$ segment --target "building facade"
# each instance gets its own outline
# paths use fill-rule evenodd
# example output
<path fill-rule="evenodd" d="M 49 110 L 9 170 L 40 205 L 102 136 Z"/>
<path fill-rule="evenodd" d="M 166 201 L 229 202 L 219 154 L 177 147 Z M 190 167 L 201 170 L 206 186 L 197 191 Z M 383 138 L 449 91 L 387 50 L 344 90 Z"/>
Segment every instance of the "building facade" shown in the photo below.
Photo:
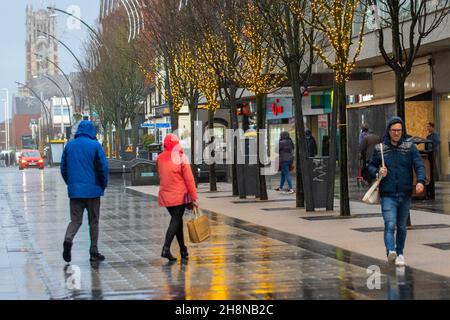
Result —
<path fill-rule="evenodd" d="M 55 40 L 45 34 L 55 35 L 57 22 L 55 12 L 52 10 L 46 10 L 42 9 L 35 11 L 31 5 L 28 5 L 26 11 L 26 39 L 25 43 L 26 49 L 26 75 L 25 79 L 27 84 L 33 79 L 33 77 L 41 74 L 52 75 L 59 74 L 56 66 L 46 61 L 46 57 L 57 65 L 59 64 L 58 44 Z"/>
<path fill-rule="evenodd" d="M 441 179 L 450 180 L 450 83 L 448 76 L 450 69 L 450 29 L 448 13 L 443 21 L 422 42 L 410 74 L 405 83 L 405 117 L 408 134 L 425 139 L 428 134 L 426 130 L 427 121 L 435 123 L 435 130 L 441 137 L 438 166 Z M 371 73 L 370 90 L 352 92 L 349 100 L 356 103 L 348 105 L 348 114 L 349 146 L 357 146 L 358 136 L 361 124 L 366 123 L 379 135 L 383 135 L 387 118 L 396 114 L 395 95 L 395 74 L 386 64 L 379 50 L 379 43 L 378 32 L 368 21 L 362 49 L 357 61 L 357 67 Z M 349 150 L 349 167 L 351 176 L 356 176 L 358 149 Z M 406 15 L 401 23 L 407 37 L 404 42 L 409 45 L 409 32 L 412 20 Z M 387 53 L 392 52 L 392 44 L 390 30 L 386 29 L 384 45 Z M 428 24 L 432 20 L 437 11 L 429 10 L 427 18 Z M 429 2 L 434 5 L 440 1 Z M 366 100 L 362 97 L 371 97 Z M 423 144 L 418 146 L 423 149 Z"/>

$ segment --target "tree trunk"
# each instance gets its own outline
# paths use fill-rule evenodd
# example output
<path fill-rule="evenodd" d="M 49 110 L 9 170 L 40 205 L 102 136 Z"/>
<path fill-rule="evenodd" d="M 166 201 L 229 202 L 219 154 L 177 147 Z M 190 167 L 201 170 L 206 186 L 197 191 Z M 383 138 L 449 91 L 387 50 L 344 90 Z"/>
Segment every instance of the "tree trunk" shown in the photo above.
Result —
<path fill-rule="evenodd" d="M 113 134 L 112 129 L 112 125 L 113 124 L 109 123 L 108 133 L 109 145 L 109 154 L 110 158 L 113 158 L 114 142 Z"/>
<path fill-rule="evenodd" d="M 232 165 L 232 195 L 235 196 L 239 196 L 239 189 L 237 175 L 237 142 L 235 138 L 234 137 L 232 141 L 227 141 L 229 147 L 231 142 L 231 148 L 233 148 L 233 161 L 231 167 Z M 236 102 L 234 99 L 230 104 L 230 112 L 231 128 L 235 133 L 237 129 L 238 131 L 238 121 L 236 111 Z"/>
<path fill-rule="evenodd" d="M 133 151 L 134 155 L 136 155 L 137 145 L 138 147 L 139 141 L 139 132 L 140 124 L 138 120 L 141 118 L 138 116 L 137 116 L 133 119 L 132 124 L 134 121 L 134 125 L 132 126 L 133 136 Z"/>
<path fill-rule="evenodd" d="M 264 119 L 265 119 L 264 115 L 265 109 L 263 105 L 264 103 L 264 98 L 263 94 L 257 94 L 256 97 L 257 121 L 257 160 L 258 166 L 259 188 L 259 194 L 260 200 L 268 200 L 267 190 L 265 176 L 261 174 L 263 166 L 261 159 L 261 154 L 262 150 L 260 145 L 262 141 L 261 138 L 265 140 L 262 134 L 261 130 L 265 128 L 265 123 Z M 266 150 L 266 148 L 263 149 Z"/>
<path fill-rule="evenodd" d="M 209 174 L 210 188 L 210 192 L 217 192 L 217 183 L 215 166 L 215 162 L 209 165 Z M 213 131 L 214 127 L 214 116 L 215 112 L 212 110 L 208 109 L 208 129 Z M 213 135 L 210 139 L 210 144 L 214 144 L 214 137 Z M 214 159 L 215 155 L 215 151 L 211 151 L 211 155 Z"/>
<path fill-rule="evenodd" d="M 197 166 L 195 162 L 195 157 L 196 151 L 195 146 L 196 148 L 195 141 L 195 123 L 197 116 L 198 109 L 194 106 L 190 106 L 190 123 L 191 129 L 190 127 L 191 143 L 191 167 L 195 182 L 196 186 L 198 186 L 198 177 Z"/>
<path fill-rule="evenodd" d="M 395 72 L 396 97 L 397 116 L 399 116 L 403 121 L 406 125 L 405 116 L 405 86 L 404 88 L 406 78 L 401 74 L 397 72 Z"/>
<path fill-rule="evenodd" d="M 329 155 L 328 164 L 327 197 L 327 205 L 326 209 L 330 211 L 334 210 L 335 179 L 336 159 L 336 141 L 337 125 L 338 103 L 339 95 L 338 88 L 335 81 L 333 83 L 333 97 L 332 106 L 331 123 L 329 126 Z"/>
<path fill-rule="evenodd" d="M 174 132 L 178 129 L 178 114 L 174 112 L 173 98 L 170 84 L 169 75 L 169 67 L 167 58 L 167 54 L 165 60 L 164 58 L 165 78 L 165 92 L 167 93 L 168 101 L 167 101 L 169 109 L 171 125 L 171 131 Z"/>
<path fill-rule="evenodd" d="M 297 168 L 297 176 L 296 178 L 297 184 L 296 207 L 305 207 L 306 211 L 315 211 L 314 203 L 312 191 L 312 179 L 310 165 L 307 155 L 307 148 L 302 108 L 302 95 L 300 85 L 299 66 L 295 59 L 291 59 L 289 63 L 289 70 L 288 74 L 290 79 L 294 97 L 295 108 L 296 146 L 296 154 L 297 158 L 296 162 Z"/>
<path fill-rule="evenodd" d="M 108 137 L 108 126 L 106 123 L 104 126 L 102 121 L 102 126 L 104 134 L 103 140 L 102 143 L 102 147 L 105 153 L 106 155 L 107 153 Z"/>
<path fill-rule="evenodd" d="M 339 90 L 339 106 L 340 146 L 340 216 L 350 216 L 349 194 L 348 183 L 348 164 L 347 149 L 347 124 L 346 103 L 346 99 L 345 82 L 338 84 Z"/>
<path fill-rule="evenodd" d="M 119 130 L 116 126 L 115 137 L 115 149 L 116 159 L 121 159 L 120 154 L 120 139 Z"/>

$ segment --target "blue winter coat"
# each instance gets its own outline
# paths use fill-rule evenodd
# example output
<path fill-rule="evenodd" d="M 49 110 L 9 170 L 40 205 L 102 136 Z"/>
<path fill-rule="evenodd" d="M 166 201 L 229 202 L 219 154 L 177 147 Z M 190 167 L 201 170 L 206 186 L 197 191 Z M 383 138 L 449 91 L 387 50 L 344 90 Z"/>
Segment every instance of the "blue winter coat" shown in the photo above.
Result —
<path fill-rule="evenodd" d="M 103 196 L 108 183 L 108 164 L 103 150 L 100 144 L 96 139 L 96 131 L 94 125 L 89 121 L 84 120 L 80 122 L 74 139 L 67 144 L 63 152 L 60 169 L 63 178 L 68 188 L 68 192 L 69 198 L 79 199 L 96 198 Z"/>
<path fill-rule="evenodd" d="M 388 171 L 388 175 L 381 180 L 380 187 L 380 192 L 381 196 L 393 196 L 397 194 L 402 195 L 411 195 L 413 186 L 413 169 L 416 171 L 417 181 L 425 185 L 425 168 L 420 154 L 412 139 L 407 137 L 406 128 L 400 117 L 392 117 L 388 123 L 386 133 L 383 140 L 383 150 L 385 165 Z M 372 158 L 369 164 L 369 173 L 374 179 L 382 163 L 380 149 L 380 144 L 377 144 L 374 151 Z M 390 127 L 396 123 L 401 123 L 403 129 L 401 138 L 397 146 L 392 145 L 390 140 L 389 131 Z"/>

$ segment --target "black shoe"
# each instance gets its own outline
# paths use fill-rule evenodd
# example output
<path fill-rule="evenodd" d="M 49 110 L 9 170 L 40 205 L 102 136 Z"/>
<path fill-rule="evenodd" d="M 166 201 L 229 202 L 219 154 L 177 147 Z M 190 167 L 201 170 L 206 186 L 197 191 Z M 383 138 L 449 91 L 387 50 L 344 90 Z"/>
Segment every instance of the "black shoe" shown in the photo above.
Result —
<path fill-rule="evenodd" d="M 170 248 L 166 247 L 163 247 L 161 255 L 161 257 L 167 258 L 170 261 L 176 261 L 177 259 L 171 255 Z"/>
<path fill-rule="evenodd" d="M 184 249 L 180 249 L 180 254 L 182 259 L 187 260 L 189 259 L 189 256 L 188 251 L 186 246 Z"/>
<path fill-rule="evenodd" d="M 103 261 L 105 260 L 105 256 L 101 255 L 103 254 L 97 253 L 95 253 L 90 255 L 90 261 L 93 262 L 98 262 Z"/>
<path fill-rule="evenodd" d="M 64 241 L 63 246 L 64 250 L 63 253 L 63 258 L 68 264 L 71 260 L 71 251 L 72 243 L 67 241 Z"/>

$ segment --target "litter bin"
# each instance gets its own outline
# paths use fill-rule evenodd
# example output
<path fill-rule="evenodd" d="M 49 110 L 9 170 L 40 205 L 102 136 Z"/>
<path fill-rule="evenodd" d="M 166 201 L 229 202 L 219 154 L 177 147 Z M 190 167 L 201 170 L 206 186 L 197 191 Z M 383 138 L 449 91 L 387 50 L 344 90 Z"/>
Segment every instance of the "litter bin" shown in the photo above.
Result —
<path fill-rule="evenodd" d="M 327 208 L 327 190 L 328 170 L 327 166 L 329 157 L 309 157 L 311 171 L 312 173 L 312 187 L 314 207 L 317 208 Z"/>
<path fill-rule="evenodd" d="M 256 139 L 254 138 L 245 139 L 245 164 L 237 164 L 238 187 L 239 193 L 239 197 L 244 200 L 248 196 L 252 196 L 259 197 L 259 174 L 258 176 L 259 168 L 256 158 L 256 154 L 250 154 L 250 147 L 249 149 L 250 139 Z M 254 141 L 251 142 L 254 143 Z"/>
<path fill-rule="evenodd" d="M 151 160 L 155 161 L 158 155 L 158 154 L 162 152 L 162 145 L 160 144 L 154 143 L 149 145 L 148 145 L 147 149 L 149 154 L 148 156 L 149 160 Z"/>
<path fill-rule="evenodd" d="M 150 185 L 159 185 L 159 176 L 157 175 L 155 163 L 151 161 L 143 159 L 139 159 L 139 161 L 136 161 L 131 167 L 131 186 Z"/>

